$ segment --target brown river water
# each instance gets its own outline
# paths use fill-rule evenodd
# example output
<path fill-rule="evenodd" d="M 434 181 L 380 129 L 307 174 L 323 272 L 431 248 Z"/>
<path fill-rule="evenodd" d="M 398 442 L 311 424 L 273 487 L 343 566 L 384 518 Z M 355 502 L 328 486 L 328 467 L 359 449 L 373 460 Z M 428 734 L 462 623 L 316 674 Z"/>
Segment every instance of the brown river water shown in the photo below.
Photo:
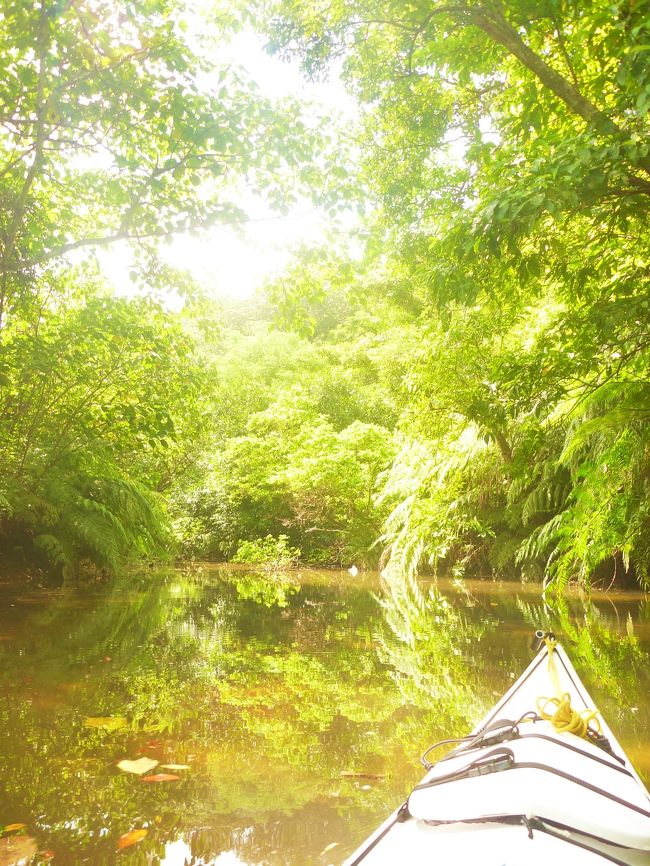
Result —
<path fill-rule="evenodd" d="M 535 627 L 554 628 L 601 710 L 646 782 L 650 777 L 650 601 L 640 593 L 593 594 L 589 600 L 571 596 L 553 611 L 540 601 L 539 586 L 475 581 L 384 587 L 376 574 L 310 571 L 272 577 L 238 568 L 194 566 L 135 575 L 114 584 L 52 590 L 0 576 L 0 825 L 26 825 L 7 832 L 30 837 L 39 853 L 33 862 L 68 866 L 130 863 L 171 866 L 337 866 L 404 798 L 422 774 L 419 757 L 434 740 L 467 733 L 531 659 L 530 639 Z M 148 757 L 151 769 L 138 773 L 121 770 L 116 764 Z"/>

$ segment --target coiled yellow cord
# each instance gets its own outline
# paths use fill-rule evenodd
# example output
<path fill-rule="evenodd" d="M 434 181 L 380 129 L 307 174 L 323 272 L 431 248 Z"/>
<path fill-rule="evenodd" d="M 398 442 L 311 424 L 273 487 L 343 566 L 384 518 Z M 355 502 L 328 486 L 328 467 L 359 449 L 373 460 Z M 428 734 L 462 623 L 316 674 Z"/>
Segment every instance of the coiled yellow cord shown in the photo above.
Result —
<path fill-rule="evenodd" d="M 542 719 L 550 721 L 559 733 L 572 733 L 580 737 L 586 737 L 590 721 L 595 721 L 598 730 L 600 730 L 600 725 L 597 715 L 597 711 L 586 710 L 581 713 L 571 707 L 570 693 L 566 692 L 559 697 L 548 698 L 544 697 L 538 698 L 537 703 L 538 712 Z M 548 711 L 549 705 L 556 707 L 554 711 Z"/>
<path fill-rule="evenodd" d="M 571 695 L 567 692 L 562 692 L 558 673 L 555 665 L 554 652 L 557 642 L 548 636 L 544 638 L 548 648 L 548 666 L 550 678 L 556 693 L 555 697 L 541 697 L 537 699 L 538 712 L 542 719 L 550 721 L 559 733 L 571 733 L 583 738 L 587 737 L 590 722 L 594 722 L 597 731 L 601 730 L 597 711 L 586 710 L 579 712 L 571 707 Z M 555 707 L 554 711 L 548 708 Z"/>

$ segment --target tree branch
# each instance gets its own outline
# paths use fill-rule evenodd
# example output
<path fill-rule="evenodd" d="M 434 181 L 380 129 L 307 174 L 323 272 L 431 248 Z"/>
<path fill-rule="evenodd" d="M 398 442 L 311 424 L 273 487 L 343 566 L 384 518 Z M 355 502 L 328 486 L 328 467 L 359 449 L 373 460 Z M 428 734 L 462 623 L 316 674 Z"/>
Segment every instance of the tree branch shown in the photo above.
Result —
<path fill-rule="evenodd" d="M 169 238 L 178 235 L 181 230 L 175 228 L 166 230 L 161 229 L 144 232 L 131 232 L 127 230 L 119 230 L 112 234 L 103 236 L 94 236 L 78 239 L 19 262 L 11 263 L 5 271 L 0 258 L 0 275 L 6 276 L 11 273 L 21 273 L 32 267 L 62 256 L 75 250 L 90 247 L 104 247 L 122 241 L 133 242 Z M 221 226 L 240 225 L 251 223 L 268 222 L 281 218 L 275 215 L 267 217 L 251 218 L 245 215 L 240 215 L 219 221 L 209 216 L 202 221 L 206 227 L 217 225 Z"/>
<path fill-rule="evenodd" d="M 528 46 L 506 19 L 502 11 L 494 6 L 489 9 L 483 6 L 467 10 L 471 22 L 482 30 L 488 37 L 502 46 L 528 69 L 575 114 L 582 118 L 589 124 L 606 135 L 616 135 L 623 132 L 610 117 L 582 94 L 574 85 L 551 67 Z M 639 167 L 650 174 L 650 159 L 646 157 L 638 162 Z"/>

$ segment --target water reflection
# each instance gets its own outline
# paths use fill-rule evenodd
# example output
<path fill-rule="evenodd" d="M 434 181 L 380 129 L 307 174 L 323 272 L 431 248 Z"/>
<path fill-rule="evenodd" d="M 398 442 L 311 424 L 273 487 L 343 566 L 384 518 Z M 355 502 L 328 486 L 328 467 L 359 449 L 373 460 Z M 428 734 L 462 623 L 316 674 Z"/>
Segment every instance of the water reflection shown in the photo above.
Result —
<path fill-rule="evenodd" d="M 437 584 L 424 587 L 412 581 L 406 582 L 399 576 L 385 575 L 380 603 L 384 613 L 384 622 L 379 634 L 381 659 L 389 666 L 405 703 L 427 709 L 434 714 L 436 729 L 445 732 L 466 732 L 486 713 L 493 701 L 494 671 L 488 676 L 480 676 L 488 660 L 484 647 L 489 638 L 493 644 L 499 621 L 487 610 L 478 618 L 473 610 L 477 603 L 463 584 L 456 584 L 456 598 L 443 593 Z M 464 597 L 464 605 L 459 603 L 458 592 Z M 504 680 L 504 689 L 509 684 Z"/>
<path fill-rule="evenodd" d="M 628 744 L 628 751 L 646 777 L 650 776 L 650 754 L 647 746 L 649 734 L 648 721 L 648 688 L 650 684 L 650 661 L 648 631 L 644 626 L 644 604 L 638 605 L 638 596 L 631 594 L 620 598 L 603 596 L 597 602 L 591 599 L 559 600 L 551 609 L 537 603 L 519 602 L 519 606 L 526 621 L 556 631 L 571 654 L 572 659 L 591 691 L 597 696 L 599 708 L 614 728 Z"/>
<path fill-rule="evenodd" d="M 187 862 L 192 862 L 193 856 L 191 846 L 186 843 L 182 838 L 174 842 L 166 844 L 163 858 L 160 862 L 162 866 L 186 866 Z M 210 862 L 216 866 L 247 866 L 246 862 L 239 858 L 235 852 L 227 851 L 220 854 Z"/>
<path fill-rule="evenodd" d="M 132 577 L 108 587 L 59 591 L 30 590 L 9 581 L 2 587 L 5 604 L 0 612 L 0 823 L 24 822 L 40 848 L 55 851 L 54 864 L 114 864 L 118 839 L 133 829 L 147 829 L 146 837 L 123 853 L 132 863 L 237 866 L 305 866 L 339 862 L 399 802 L 419 776 L 417 757 L 437 737 L 465 733 L 526 664 L 531 626 L 547 625 L 559 632 L 592 691 L 633 756 L 643 753 L 647 735 L 649 607 L 637 596 L 569 603 L 553 611 L 540 605 L 535 587 L 473 583 L 422 586 L 390 580 L 380 589 L 377 577 L 310 572 L 277 578 L 235 569 L 187 569 Z M 158 762 L 157 773 L 167 764 L 188 766 L 176 780 L 153 784 L 117 769 L 118 760 L 145 756 Z"/>

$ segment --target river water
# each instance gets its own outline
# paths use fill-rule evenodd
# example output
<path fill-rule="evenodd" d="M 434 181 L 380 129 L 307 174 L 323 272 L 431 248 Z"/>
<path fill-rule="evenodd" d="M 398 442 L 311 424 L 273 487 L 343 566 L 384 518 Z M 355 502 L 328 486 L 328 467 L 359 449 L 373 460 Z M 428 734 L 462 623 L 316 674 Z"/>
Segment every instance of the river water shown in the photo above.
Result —
<path fill-rule="evenodd" d="M 439 583 L 427 586 L 381 585 L 377 575 L 307 571 L 271 577 L 237 568 L 198 566 L 136 575 L 110 585 L 49 590 L 7 578 L 0 581 L 0 823 L 26 825 L 15 832 L 32 837 L 41 861 L 66 866 L 130 863 L 152 866 L 337 866 L 404 797 L 422 774 L 418 758 L 434 740 L 466 733 L 529 662 L 531 634 L 536 627 L 552 627 L 560 637 L 598 705 L 645 780 L 650 780 L 650 603 L 639 593 L 594 594 L 589 601 L 571 597 L 555 611 L 543 607 L 537 586 L 488 582 Z M 145 757 L 159 764 L 140 774 L 119 770 L 117 762 Z M 117 853 L 119 840 L 136 829 L 142 838 Z"/>

